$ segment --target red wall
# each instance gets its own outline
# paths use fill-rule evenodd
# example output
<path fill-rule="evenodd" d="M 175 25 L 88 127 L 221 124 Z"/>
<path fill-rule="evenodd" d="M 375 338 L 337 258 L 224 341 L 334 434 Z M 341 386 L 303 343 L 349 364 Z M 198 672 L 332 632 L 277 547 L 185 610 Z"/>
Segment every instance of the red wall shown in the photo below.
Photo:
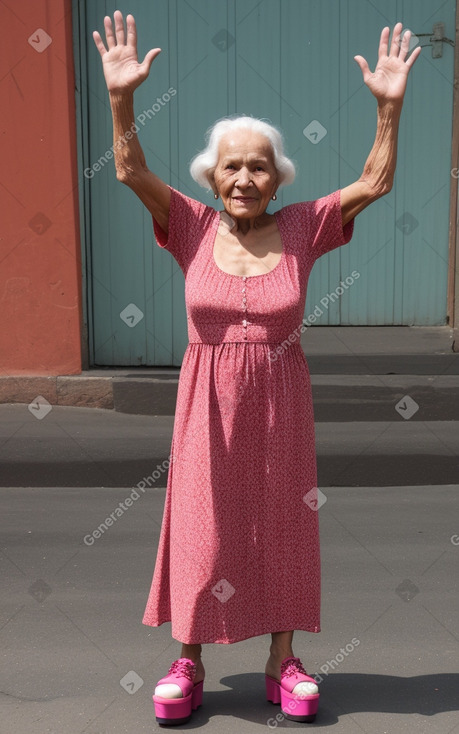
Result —
<path fill-rule="evenodd" d="M 78 219 L 74 79 L 71 16 L 71 0 L 6 0 L 0 3 L 0 25 L 2 32 L 0 55 L 0 92 L 1 96 L 0 123 L 1 155 L 0 184 L 0 376 L 25 374 L 36 375 L 75 374 L 81 372 L 81 269 Z M 46 48 L 47 39 L 44 30 L 52 40 Z"/>

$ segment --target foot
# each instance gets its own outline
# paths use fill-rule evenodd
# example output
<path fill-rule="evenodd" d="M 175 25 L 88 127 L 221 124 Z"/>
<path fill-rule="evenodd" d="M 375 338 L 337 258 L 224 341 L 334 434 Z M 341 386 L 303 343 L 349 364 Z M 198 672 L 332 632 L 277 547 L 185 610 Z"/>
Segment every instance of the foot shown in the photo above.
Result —
<path fill-rule="evenodd" d="M 198 661 L 194 661 L 196 666 L 196 675 L 194 679 L 194 683 L 196 684 L 205 679 L 205 670 L 201 658 L 200 660 L 200 657 Z"/>
<path fill-rule="evenodd" d="M 181 698 L 183 694 L 182 690 L 178 684 L 172 683 L 165 683 L 156 686 L 154 693 L 154 695 L 164 698 Z M 197 661 L 193 661 L 196 668 L 196 673 L 193 677 L 191 682 L 195 685 L 205 679 L 205 670 L 200 657 Z"/>
<path fill-rule="evenodd" d="M 265 673 L 279 682 L 280 682 L 280 671 L 282 660 L 287 657 L 293 656 L 293 652 L 285 651 L 281 653 L 276 653 L 271 651 L 267 662 L 265 668 Z"/>
<path fill-rule="evenodd" d="M 284 659 L 289 658 L 293 658 L 293 652 L 285 651 L 279 654 L 271 652 L 265 668 L 265 673 L 279 682 L 281 682 L 281 664 Z M 316 683 L 308 681 L 299 682 L 293 689 L 292 693 L 299 696 L 312 695 L 318 693 L 318 687 Z"/>

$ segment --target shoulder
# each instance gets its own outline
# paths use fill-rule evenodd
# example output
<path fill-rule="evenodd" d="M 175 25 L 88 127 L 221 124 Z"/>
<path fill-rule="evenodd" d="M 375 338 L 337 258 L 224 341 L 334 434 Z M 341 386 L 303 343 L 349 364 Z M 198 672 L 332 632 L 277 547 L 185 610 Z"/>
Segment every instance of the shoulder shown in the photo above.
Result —
<path fill-rule="evenodd" d="M 199 216 L 206 214 L 209 215 L 214 215 L 218 212 L 212 207 L 207 205 L 196 199 L 186 195 L 168 184 L 168 186 L 171 192 L 171 213 L 186 212 Z"/>
<path fill-rule="evenodd" d="M 313 200 L 309 200 L 290 204 L 285 206 L 276 213 L 276 218 L 285 225 L 295 229 L 299 229 L 303 234 L 307 232 L 311 233 L 323 225 L 326 221 L 335 220 L 338 215 L 341 217 L 340 189 L 331 193 Z"/>
<path fill-rule="evenodd" d="M 184 194 L 173 187 L 167 184 L 171 194 L 168 224 L 168 232 L 165 232 L 153 216 L 155 239 L 160 246 L 168 249 L 182 265 L 185 251 L 193 249 L 196 243 L 202 239 L 210 228 L 214 219 L 219 214 L 211 207 L 206 205 L 198 200 Z"/>
<path fill-rule="evenodd" d="M 293 203 L 285 206 L 276 213 L 277 216 L 294 219 L 299 216 L 301 217 L 308 216 L 313 217 L 324 210 L 331 209 L 340 205 L 341 198 L 339 189 L 316 199 Z"/>
<path fill-rule="evenodd" d="M 280 220 L 294 238 L 301 242 L 307 242 L 308 249 L 318 257 L 336 247 L 347 242 L 351 239 L 353 231 L 353 219 L 347 222 L 343 229 L 341 202 L 341 190 L 339 189 L 317 199 L 288 205 L 282 208 L 279 213 Z"/>

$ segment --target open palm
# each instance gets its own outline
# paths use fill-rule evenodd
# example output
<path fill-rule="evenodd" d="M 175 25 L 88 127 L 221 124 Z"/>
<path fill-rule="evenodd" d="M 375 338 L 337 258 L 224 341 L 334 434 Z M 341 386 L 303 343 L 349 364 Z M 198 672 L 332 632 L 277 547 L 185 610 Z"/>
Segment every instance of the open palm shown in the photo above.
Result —
<path fill-rule="evenodd" d="M 114 12 L 115 31 L 113 28 L 111 18 L 107 15 L 104 20 L 106 47 L 98 31 L 94 31 L 93 36 L 95 44 L 102 58 L 104 75 L 107 86 L 109 92 L 114 93 L 133 92 L 148 76 L 152 62 L 160 52 L 159 48 L 150 50 L 146 55 L 142 63 L 138 63 L 137 48 L 137 37 L 135 20 L 131 14 L 126 17 L 126 31 L 122 14 L 119 10 Z"/>
<path fill-rule="evenodd" d="M 409 72 L 421 52 L 421 47 L 416 47 L 407 59 L 411 34 L 408 30 L 400 41 L 403 24 L 398 22 L 394 27 L 390 49 L 389 44 L 390 29 L 386 26 L 381 33 L 377 65 L 373 73 L 369 70 L 367 61 L 361 56 L 353 57 L 359 65 L 362 72 L 364 81 L 374 96 L 381 102 L 389 101 L 396 102 L 401 102 L 404 96 Z"/>

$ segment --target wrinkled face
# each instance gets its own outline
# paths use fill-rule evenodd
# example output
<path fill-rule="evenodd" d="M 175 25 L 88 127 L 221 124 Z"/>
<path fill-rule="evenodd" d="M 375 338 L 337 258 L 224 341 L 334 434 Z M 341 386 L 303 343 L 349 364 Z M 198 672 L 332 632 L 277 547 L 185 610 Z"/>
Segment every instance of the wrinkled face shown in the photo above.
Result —
<path fill-rule="evenodd" d="M 276 192 L 278 175 L 275 168 L 272 147 L 269 139 L 260 133 L 246 129 L 239 129 L 225 134 L 220 141 L 218 162 L 213 176 L 215 189 L 220 195 L 226 211 L 234 218 L 252 219 L 264 213 L 272 196 Z"/>

